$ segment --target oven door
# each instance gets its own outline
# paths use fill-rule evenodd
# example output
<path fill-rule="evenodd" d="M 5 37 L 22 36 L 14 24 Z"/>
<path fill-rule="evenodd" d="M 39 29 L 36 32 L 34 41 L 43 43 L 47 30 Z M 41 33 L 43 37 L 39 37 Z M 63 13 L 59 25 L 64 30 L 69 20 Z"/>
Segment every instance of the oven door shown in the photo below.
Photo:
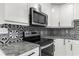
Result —
<path fill-rule="evenodd" d="M 41 55 L 44 56 L 54 56 L 54 52 L 55 48 L 54 50 L 55 47 L 53 43 L 51 43 L 45 46 L 41 47 Z"/>
<path fill-rule="evenodd" d="M 52 39 L 42 39 L 40 42 L 40 47 L 41 45 L 40 49 L 41 47 L 41 55 L 44 56 L 53 56 L 54 54 L 54 49 L 55 51 L 54 47 L 55 49 L 54 43 Z"/>

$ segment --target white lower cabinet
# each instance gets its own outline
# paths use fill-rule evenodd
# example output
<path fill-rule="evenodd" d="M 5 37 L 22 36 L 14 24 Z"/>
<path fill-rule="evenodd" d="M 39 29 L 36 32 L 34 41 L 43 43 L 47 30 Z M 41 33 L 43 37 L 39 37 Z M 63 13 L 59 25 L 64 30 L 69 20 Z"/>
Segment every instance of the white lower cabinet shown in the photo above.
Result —
<path fill-rule="evenodd" d="M 65 39 L 65 55 L 68 56 L 72 56 L 72 40 L 68 39 Z"/>
<path fill-rule="evenodd" d="M 54 41 L 55 49 L 54 56 L 65 56 L 65 50 L 64 43 L 64 39 L 55 39 Z"/>
<path fill-rule="evenodd" d="M 77 45 L 78 44 L 73 44 L 73 52 L 72 50 L 73 56 L 79 56 L 79 44 Z"/>
<path fill-rule="evenodd" d="M 55 39 L 54 42 L 55 40 L 54 46 L 55 44 L 55 49 L 54 56 L 79 56 L 79 41 L 77 40 L 65 39 Z"/>
<path fill-rule="evenodd" d="M 79 56 L 79 41 L 77 40 L 73 40 L 65 39 L 66 52 L 66 56 Z"/>
<path fill-rule="evenodd" d="M 73 44 L 72 42 L 73 46 L 72 44 L 72 50 L 73 56 L 79 56 L 79 40 L 73 40 Z"/>
<path fill-rule="evenodd" d="M 36 48 L 31 50 L 20 55 L 21 56 L 39 56 L 40 52 L 39 54 L 39 47 Z"/>

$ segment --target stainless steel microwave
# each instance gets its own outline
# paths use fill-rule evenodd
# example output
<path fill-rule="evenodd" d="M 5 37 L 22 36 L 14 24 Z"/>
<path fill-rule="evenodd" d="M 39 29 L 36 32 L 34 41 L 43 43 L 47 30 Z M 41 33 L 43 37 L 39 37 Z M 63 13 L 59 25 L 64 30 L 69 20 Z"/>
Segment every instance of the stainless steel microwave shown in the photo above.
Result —
<path fill-rule="evenodd" d="M 30 25 L 39 26 L 47 26 L 47 21 L 48 17 L 46 13 L 45 15 L 45 13 L 36 11 L 32 6 L 30 9 L 30 16 L 29 14 L 30 20 Z"/>

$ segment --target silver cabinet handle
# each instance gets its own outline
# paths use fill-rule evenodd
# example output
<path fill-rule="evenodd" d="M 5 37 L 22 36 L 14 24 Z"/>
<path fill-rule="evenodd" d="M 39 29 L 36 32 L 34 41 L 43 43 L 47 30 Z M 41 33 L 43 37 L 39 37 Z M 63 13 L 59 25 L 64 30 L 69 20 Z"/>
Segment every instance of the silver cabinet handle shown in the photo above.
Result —
<path fill-rule="evenodd" d="M 55 39 L 54 41 L 53 44 L 54 42 L 53 47 L 55 53 Z"/>
<path fill-rule="evenodd" d="M 72 43 L 71 45 L 71 52 L 72 50 Z"/>
<path fill-rule="evenodd" d="M 64 40 L 64 46 L 65 44 L 65 38 Z"/>
<path fill-rule="evenodd" d="M 34 52 L 28 55 L 29 56 L 30 56 L 36 53 Z"/>

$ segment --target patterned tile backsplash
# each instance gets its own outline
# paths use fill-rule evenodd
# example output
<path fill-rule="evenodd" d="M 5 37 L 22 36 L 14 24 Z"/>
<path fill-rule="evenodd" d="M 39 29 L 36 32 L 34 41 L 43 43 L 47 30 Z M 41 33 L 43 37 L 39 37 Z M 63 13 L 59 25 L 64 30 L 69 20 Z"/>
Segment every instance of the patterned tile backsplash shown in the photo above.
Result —
<path fill-rule="evenodd" d="M 3 35 L 5 34 L 0 35 L 0 46 L 5 44 L 9 44 L 18 42 L 22 41 L 23 37 L 23 31 L 29 31 L 27 32 L 32 31 L 38 31 L 40 35 L 41 33 L 41 36 L 45 36 L 46 35 L 60 37 L 58 36 L 63 37 L 74 37 L 74 33 L 73 29 L 52 29 L 54 28 L 50 29 L 50 28 L 47 29 L 43 27 L 38 27 L 24 26 L 20 25 L 8 24 L 4 24 L 0 25 L 1 28 L 8 28 L 8 34 Z"/>
<path fill-rule="evenodd" d="M 52 29 L 48 29 L 47 33 L 49 36 L 60 37 L 64 37 L 67 38 L 65 37 L 70 38 L 74 38 L 74 28 L 60 28 L 62 29 L 58 28 L 54 28 Z"/>
<path fill-rule="evenodd" d="M 0 45 L 7 44 L 9 44 L 17 42 L 22 41 L 23 37 L 23 31 L 39 31 L 37 32 L 41 33 L 39 32 L 43 30 L 46 31 L 46 29 L 41 27 L 32 27 L 19 25 L 9 24 L 2 24 L 4 25 L 0 25 L 1 28 L 8 28 L 8 32 L 9 30 L 8 34 L 2 35 L 0 35 Z"/>
<path fill-rule="evenodd" d="M 22 26 L 14 25 L 8 24 L 4 24 L 0 26 L 2 27 L 0 28 L 8 28 L 8 32 L 9 30 L 8 34 L 4 35 L 0 35 L 0 40 L 4 45 L 5 43 L 8 44 L 15 42 L 23 40 L 22 39 L 22 31 L 23 33 L 22 29 L 23 31 Z"/>

